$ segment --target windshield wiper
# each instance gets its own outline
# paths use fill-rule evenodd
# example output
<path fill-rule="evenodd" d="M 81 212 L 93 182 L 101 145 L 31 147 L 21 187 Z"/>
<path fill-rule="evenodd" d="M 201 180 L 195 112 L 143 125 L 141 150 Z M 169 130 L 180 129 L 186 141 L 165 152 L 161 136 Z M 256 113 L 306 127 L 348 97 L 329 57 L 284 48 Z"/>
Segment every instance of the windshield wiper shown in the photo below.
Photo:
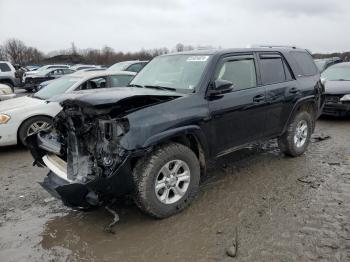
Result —
<path fill-rule="evenodd" d="M 135 87 L 144 88 L 144 86 L 136 84 L 129 84 L 128 87 Z"/>
<path fill-rule="evenodd" d="M 175 91 L 177 90 L 175 88 L 167 87 L 160 86 L 156 85 L 146 85 L 143 87 L 147 88 L 151 88 L 160 90 Z"/>
<path fill-rule="evenodd" d="M 31 96 L 34 98 L 36 98 L 42 100 L 46 100 L 41 97 L 34 95 Z"/>

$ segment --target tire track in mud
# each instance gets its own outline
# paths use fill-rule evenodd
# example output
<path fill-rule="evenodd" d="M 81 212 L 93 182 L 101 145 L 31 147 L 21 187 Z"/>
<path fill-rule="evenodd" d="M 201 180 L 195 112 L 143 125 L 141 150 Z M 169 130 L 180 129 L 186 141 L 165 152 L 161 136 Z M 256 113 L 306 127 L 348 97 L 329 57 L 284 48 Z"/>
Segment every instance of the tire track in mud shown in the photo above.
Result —
<path fill-rule="evenodd" d="M 301 228 L 297 234 L 302 244 L 302 254 L 299 254 L 301 259 L 313 261 L 335 261 L 339 262 L 346 261 L 350 261 L 350 162 L 348 158 L 350 155 L 350 148 L 345 144 L 340 148 L 334 148 L 331 141 L 325 143 L 321 143 L 314 147 L 310 151 L 310 157 L 321 154 L 328 151 L 335 153 L 323 156 L 322 167 L 322 172 L 314 174 L 316 178 L 313 185 L 316 190 L 310 200 L 309 204 L 302 208 L 301 217 L 302 221 Z"/>

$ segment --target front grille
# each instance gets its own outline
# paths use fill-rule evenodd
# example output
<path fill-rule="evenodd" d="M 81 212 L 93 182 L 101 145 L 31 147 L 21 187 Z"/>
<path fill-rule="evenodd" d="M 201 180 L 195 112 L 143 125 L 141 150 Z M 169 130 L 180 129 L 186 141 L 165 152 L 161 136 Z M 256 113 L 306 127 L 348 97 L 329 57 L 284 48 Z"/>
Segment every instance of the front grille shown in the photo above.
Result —
<path fill-rule="evenodd" d="M 343 96 L 335 95 L 326 95 L 325 100 L 326 103 L 338 103 L 340 102 L 340 98 Z"/>

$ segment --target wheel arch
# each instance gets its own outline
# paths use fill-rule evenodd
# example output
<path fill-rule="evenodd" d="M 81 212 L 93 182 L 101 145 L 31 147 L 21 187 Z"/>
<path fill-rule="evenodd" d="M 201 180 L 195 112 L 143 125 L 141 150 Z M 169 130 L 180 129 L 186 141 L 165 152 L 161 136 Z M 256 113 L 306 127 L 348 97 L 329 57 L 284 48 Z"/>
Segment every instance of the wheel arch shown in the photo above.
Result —
<path fill-rule="evenodd" d="M 204 174 L 206 173 L 207 163 L 209 156 L 208 144 L 206 140 L 203 132 L 199 126 L 192 125 L 194 126 L 188 126 L 177 128 L 160 133 L 153 136 L 148 139 L 144 144 L 144 148 L 161 145 L 166 143 L 173 142 L 182 144 L 190 148 L 196 155 L 199 161 L 201 169 L 201 173 Z"/>
<path fill-rule="evenodd" d="M 296 113 L 303 110 L 304 111 L 306 111 L 310 113 L 313 119 L 313 131 L 315 127 L 315 122 L 317 115 L 318 109 L 317 105 L 317 101 L 315 101 L 315 96 L 307 96 L 297 101 L 294 106 L 291 112 L 288 117 L 283 129 L 283 134 L 287 129 L 288 125 L 293 118 Z"/>

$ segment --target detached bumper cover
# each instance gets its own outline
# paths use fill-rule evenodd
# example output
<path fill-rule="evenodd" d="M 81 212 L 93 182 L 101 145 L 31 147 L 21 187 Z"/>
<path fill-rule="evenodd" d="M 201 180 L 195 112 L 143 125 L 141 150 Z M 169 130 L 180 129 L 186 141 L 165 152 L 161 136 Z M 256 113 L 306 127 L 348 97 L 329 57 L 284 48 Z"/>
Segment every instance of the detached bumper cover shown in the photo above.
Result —
<path fill-rule="evenodd" d="M 108 177 L 98 177 L 87 183 L 80 183 L 72 181 L 67 178 L 67 166 L 65 162 L 55 155 L 46 155 L 42 157 L 42 161 L 50 170 L 47 176 L 41 184 L 51 195 L 62 200 L 67 206 L 79 209 L 87 209 L 96 206 L 102 205 L 110 200 L 114 197 L 118 197 L 131 191 L 132 187 L 131 171 L 128 158 L 126 159 L 112 175 Z"/>
<path fill-rule="evenodd" d="M 350 103 L 326 103 L 324 107 L 323 112 L 324 115 L 339 116 L 350 114 Z"/>

